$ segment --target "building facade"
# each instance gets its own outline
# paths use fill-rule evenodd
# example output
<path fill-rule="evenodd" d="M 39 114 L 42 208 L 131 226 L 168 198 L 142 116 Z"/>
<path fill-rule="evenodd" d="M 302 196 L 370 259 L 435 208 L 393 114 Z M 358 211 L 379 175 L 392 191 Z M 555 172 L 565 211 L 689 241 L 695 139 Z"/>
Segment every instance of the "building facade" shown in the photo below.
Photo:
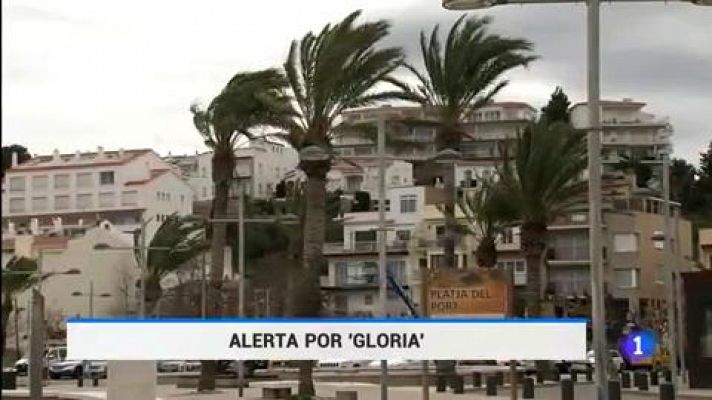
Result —
<path fill-rule="evenodd" d="M 193 192 L 169 164 L 165 162 L 154 152 L 148 149 L 107 151 L 100 147 L 97 152 L 88 153 L 60 154 L 58 150 L 49 156 L 37 156 L 21 164 L 14 163 L 6 172 L 3 183 L 2 207 L 3 235 L 12 236 L 19 233 L 29 233 L 35 235 L 52 232 L 69 235 L 95 225 L 100 221 L 107 220 L 121 229 L 132 230 L 140 226 L 142 219 L 151 219 L 146 228 L 149 240 L 166 217 L 174 213 L 185 215 L 192 213 Z"/>

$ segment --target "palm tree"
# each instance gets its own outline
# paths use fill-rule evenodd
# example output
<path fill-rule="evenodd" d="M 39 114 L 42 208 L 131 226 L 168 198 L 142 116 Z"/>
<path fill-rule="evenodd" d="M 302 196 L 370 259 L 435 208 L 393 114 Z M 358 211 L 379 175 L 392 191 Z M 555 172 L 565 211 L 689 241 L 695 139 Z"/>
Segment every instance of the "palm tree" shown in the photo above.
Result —
<path fill-rule="evenodd" d="M 505 149 L 505 161 L 498 172 L 504 191 L 503 201 L 507 201 L 516 212 L 517 218 L 521 225 L 521 241 L 526 260 L 527 270 L 527 283 L 523 295 L 528 315 L 540 315 L 541 275 L 543 269 L 548 225 L 573 205 L 583 200 L 581 194 L 586 193 L 587 183 L 581 178 L 587 162 L 584 134 L 575 130 L 568 124 L 559 122 L 552 124 L 541 122 L 530 124 L 515 141 L 512 160 Z"/>
<path fill-rule="evenodd" d="M 5 355 L 5 350 L 7 330 L 9 319 L 13 311 L 17 312 L 14 306 L 16 296 L 20 294 L 29 288 L 37 281 L 37 277 L 33 275 L 37 270 L 37 264 L 35 260 L 29 258 L 13 256 L 3 269 L 2 284 L 2 354 Z"/>
<path fill-rule="evenodd" d="M 400 49 L 375 47 L 389 34 L 390 23 L 383 20 L 360 23 L 355 22 L 362 12 L 356 11 L 334 25 L 328 24 L 318 33 L 309 32 L 299 40 L 293 40 L 284 68 L 289 87 L 293 98 L 293 113 L 280 124 L 288 133 L 282 137 L 301 152 L 299 168 L 306 174 L 305 195 L 306 202 L 303 241 L 303 273 L 299 282 L 294 282 L 296 294 L 300 299 L 299 305 L 293 302 L 292 315 L 298 317 L 317 316 L 320 312 L 321 304 L 318 278 L 324 265 L 322 253 L 326 226 L 326 175 L 332 163 L 331 150 L 332 140 L 338 130 L 339 118 L 343 111 L 352 108 L 366 106 L 378 101 L 395 97 L 393 92 L 374 92 L 370 90 L 378 83 L 391 81 L 390 74 L 401 65 L 403 57 Z M 299 395 L 314 395 L 314 389 L 311 375 L 313 362 L 307 361 L 300 364 Z"/>
<path fill-rule="evenodd" d="M 489 33 L 487 29 L 492 20 L 488 17 L 468 17 L 464 15 L 452 25 L 444 45 L 441 41 L 437 24 L 428 37 L 423 30 L 420 37 L 421 55 L 425 69 L 423 73 L 410 63 L 405 66 L 417 77 L 418 85 L 414 88 L 407 85 L 399 84 L 403 91 L 401 98 L 417 102 L 436 115 L 435 121 L 424 122 L 436 127 L 436 147 L 438 151 L 459 151 L 462 139 L 469 136 L 464 127 L 465 122 L 474 110 L 489 103 L 498 92 L 509 83 L 501 75 L 512 69 L 527 65 L 537 58 L 529 54 L 533 46 L 526 40 L 509 38 Z M 455 246 L 458 236 L 455 218 L 455 198 L 454 163 L 444 172 L 446 228 L 444 244 L 444 265 L 450 268 L 456 267 Z"/>
<path fill-rule="evenodd" d="M 160 283 L 162 279 L 179 268 L 208 248 L 203 235 L 205 227 L 203 220 L 193 216 L 180 216 L 172 213 L 160 226 L 150 243 L 147 261 L 147 273 L 145 279 L 146 285 L 145 298 L 146 308 L 149 315 L 154 313 L 163 293 Z M 156 249 L 154 248 L 168 248 L 171 250 Z"/>
<path fill-rule="evenodd" d="M 220 94 L 214 98 L 205 111 L 196 105 L 191 106 L 194 124 L 207 146 L 213 151 L 212 168 L 212 178 L 215 188 L 215 194 L 212 202 L 211 217 L 216 219 L 225 218 L 230 188 L 233 180 L 236 163 L 234 155 L 235 146 L 240 137 L 251 137 L 251 128 L 269 123 L 273 112 L 283 100 L 284 77 L 275 68 L 260 71 L 236 74 L 227 84 Z M 208 316 L 219 316 L 222 312 L 220 298 L 224 272 L 224 249 L 226 242 L 226 223 L 212 223 L 211 238 L 211 258 L 210 283 L 208 293 L 207 310 Z M 198 390 L 213 390 L 215 386 L 216 363 L 205 361 L 201 370 Z"/>
<path fill-rule="evenodd" d="M 468 223 L 468 232 L 480 239 L 475 253 L 478 266 L 482 268 L 492 268 L 496 266 L 497 260 L 496 239 L 516 217 L 516 212 L 511 208 L 511 204 L 504 199 L 505 194 L 503 186 L 490 176 L 477 178 L 478 188 L 464 196 L 460 201 L 460 206 Z"/>

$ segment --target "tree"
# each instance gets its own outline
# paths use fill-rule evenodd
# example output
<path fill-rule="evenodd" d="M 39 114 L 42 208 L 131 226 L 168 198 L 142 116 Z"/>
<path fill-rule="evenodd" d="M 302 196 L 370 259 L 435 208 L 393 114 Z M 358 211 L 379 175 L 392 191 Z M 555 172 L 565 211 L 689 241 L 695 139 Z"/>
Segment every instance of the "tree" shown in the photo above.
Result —
<path fill-rule="evenodd" d="M 269 123 L 278 104 L 283 102 L 284 77 L 274 68 L 255 72 L 238 73 L 230 80 L 220 94 L 214 98 L 205 111 L 196 105 L 191 106 L 194 125 L 204 140 L 206 145 L 213 151 L 212 168 L 212 179 L 215 186 L 215 194 L 211 207 L 211 217 L 215 219 L 225 218 L 230 187 L 233 181 L 236 162 L 234 154 L 235 146 L 240 136 L 251 137 L 251 128 Z M 210 283 L 208 293 L 207 310 L 208 316 L 219 316 L 222 312 L 219 294 L 222 290 L 224 270 L 224 258 L 223 253 L 226 240 L 226 224 L 219 222 L 211 224 L 211 260 Z M 198 390 L 213 390 L 215 386 L 216 363 L 207 361 L 203 363 Z"/>
<path fill-rule="evenodd" d="M 35 260 L 29 258 L 13 256 L 3 269 L 2 280 L 2 354 L 5 354 L 6 338 L 8 325 L 10 316 L 13 312 L 17 312 L 14 306 L 16 296 L 28 289 L 37 281 L 37 277 L 33 275 L 37 270 L 37 264 Z"/>
<path fill-rule="evenodd" d="M 544 122 L 530 124 L 514 142 L 513 157 L 509 160 L 505 149 L 505 161 L 498 172 L 504 192 L 503 201 L 510 202 L 510 207 L 516 211 L 517 220 L 521 223 L 521 241 L 526 260 L 527 274 L 526 288 L 523 295 L 527 310 L 527 314 L 537 316 L 540 312 L 540 298 L 542 291 L 540 274 L 543 268 L 547 236 L 547 227 L 555 218 L 561 215 L 571 206 L 583 200 L 581 195 L 586 192 L 587 183 L 580 178 L 586 166 L 586 145 L 583 133 L 576 131 L 568 124 L 559 122 L 551 124 Z"/>
<path fill-rule="evenodd" d="M 501 77 L 507 71 L 522 66 L 526 66 L 537 57 L 530 55 L 532 44 L 524 39 L 512 39 L 489 33 L 487 29 L 492 20 L 488 17 L 468 17 L 464 15 L 451 27 L 445 43 L 441 42 L 438 25 L 433 29 L 429 38 L 422 31 L 420 37 L 421 55 L 425 69 L 423 73 L 411 64 L 405 65 L 417 78 L 418 86 L 414 88 L 400 83 L 403 93 L 402 98 L 420 103 L 425 108 L 434 111 L 437 116 L 436 121 L 426 121 L 437 128 L 436 145 L 438 151 L 449 150 L 459 151 L 461 140 L 468 135 L 463 125 L 474 110 L 487 104 L 509 82 Z M 445 192 L 444 209 L 447 221 L 444 248 L 444 266 L 455 268 L 455 244 L 457 240 L 457 229 L 454 217 L 455 201 L 454 163 L 444 175 Z"/>
<path fill-rule="evenodd" d="M 187 262 L 209 248 L 204 237 L 205 224 L 203 220 L 193 216 L 180 216 L 175 213 L 166 218 L 154 235 L 149 246 L 153 248 L 166 248 L 170 250 L 156 249 L 149 249 L 147 259 L 147 270 L 145 278 L 146 288 L 144 293 L 147 315 L 153 314 L 163 293 L 161 286 L 161 280 L 171 273 L 175 272 Z"/>
<path fill-rule="evenodd" d="M 481 177 L 477 179 L 479 187 L 470 193 L 466 193 L 460 201 L 460 207 L 465 215 L 468 222 L 468 232 L 480 240 L 475 251 L 477 265 L 482 268 L 492 268 L 496 266 L 497 260 L 496 239 L 516 217 L 516 211 L 510 208 L 511 204 L 504 199 L 505 194 L 503 186 L 495 181 L 493 177 Z"/>
<path fill-rule="evenodd" d="M 541 110 L 542 114 L 541 119 L 550 123 L 557 122 L 563 122 L 568 123 L 570 120 L 569 108 L 571 103 L 561 87 L 557 86 L 555 90 L 552 94 L 548 103 Z"/>
<path fill-rule="evenodd" d="M 319 276 L 325 265 L 322 253 L 326 227 L 326 175 L 332 163 L 331 149 L 334 136 L 338 129 L 339 117 L 346 109 L 365 106 L 393 97 L 391 92 L 371 92 L 376 83 L 390 81 L 390 75 L 402 62 L 402 51 L 397 48 L 377 48 L 378 44 L 388 35 L 390 24 L 383 20 L 360 23 L 355 22 L 362 12 L 356 11 L 334 25 L 328 24 L 317 34 L 310 32 L 298 40 L 293 41 L 284 67 L 294 106 L 281 125 L 287 132 L 284 139 L 301 152 L 299 167 L 306 174 L 305 195 L 305 217 L 303 229 L 303 272 L 293 284 L 294 293 L 301 301 L 290 301 L 292 315 L 296 317 L 313 317 L 319 315 L 321 307 Z M 299 395 L 314 395 L 312 376 L 313 362 L 300 362 Z"/>
<path fill-rule="evenodd" d="M 670 167 L 670 189 L 671 199 L 681 203 L 682 214 L 689 215 L 697 209 L 698 205 L 695 189 L 696 168 L 683 159 L 672 159 Z"/>
<path fill-rule="evenodd" d="M 12 163 L 12 153 L 17 153 L 18 157 L 18 163 L 21 163 L 30 159 L 31 155 L 25 147 L 21 145 L 14 144 L 9 146 L 2 146 L 2 171 L 1 176 L 4 177 L 5 171 L 11 167 Z"/>

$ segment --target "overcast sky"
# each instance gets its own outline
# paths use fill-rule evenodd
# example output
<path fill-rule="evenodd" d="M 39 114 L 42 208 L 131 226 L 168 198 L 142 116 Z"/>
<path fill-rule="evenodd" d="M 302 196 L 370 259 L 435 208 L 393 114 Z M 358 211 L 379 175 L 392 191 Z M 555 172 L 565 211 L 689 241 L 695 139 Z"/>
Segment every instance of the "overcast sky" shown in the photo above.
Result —
<path fill-rule="evenodd" d="M 291 40 L 341 18 L 354 9 L 363 9 L 366 18 L 387 18 L 394 24 L 389 42 L 404 46 L 411 60 L 418 61 L 417 40 L 420 29 L 431 29 L 437 22 L 449 26 L 462 12 L 443 10 L 439 0 L 257 0 L 253 1 L 215 0 L 169 1 L 149 0 L 2 0 L 2 112 L 3 145 L 21 143 L 33 153 L 48 153 L 57 148 L 64 152 L 94 150 L 98 144 L 108 149 L 152 147 L 162 154 L 190 153 L 205 149 L 191 123 L 189 105 L 197 99 L 207 103 L 235 72 L 282 65 Z M 608 99 L 632 98 L 649 103 L 645 110 L 671 119 L 675 129 L 675 155 L 697 162 L 698 154 L 712 138 L 712 9 L 683 3 L 602 5 L 602 97 Z M 585 6 L 581 5 L 506 6 L 476 13 L 494 15 L 493 29 L 506 35 L 526 37 L 533 42 L 540 59 L 529 68 L 510 73 L 510 85 L 498 96 L 498 100 L 520 100 L 541 108 L 556 85 L 562 85 L 573 102 L 585 100 Z"/>

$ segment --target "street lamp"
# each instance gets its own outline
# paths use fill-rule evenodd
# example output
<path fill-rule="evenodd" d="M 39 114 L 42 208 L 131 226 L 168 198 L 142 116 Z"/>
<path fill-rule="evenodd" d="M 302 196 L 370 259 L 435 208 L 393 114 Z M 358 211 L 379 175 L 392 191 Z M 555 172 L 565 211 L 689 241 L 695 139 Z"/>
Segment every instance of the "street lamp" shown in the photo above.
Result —
<path fill-rule="evenodd" d="M 606 369 L 608 358 L 605 334 L 605 317 L 603 283 L 601 211 L 601 177 L 600 76 L 600 35 L 599 31 L 600 21 L 600 0 L 587 0 L 587 50 L 588 66 L 587 70 L 588 80 L 588 150 L 589 198 L 589 217 L 591 222 L 589 229 L 591 269 L 592 311 L 597 396 L 599 400 L 608 400 L 608 390 Z M 577 3 L 577 0 L 442 0 L 443 8 L 454 10 L 483 9 L 499 5 L 518 4 Z M 677 0 L 699 5 L 712 6 L 712 0 Z M 673 361 L 674 390 L 677 390 L 676 366 Z M 614 0 L 620 2 L 639 2 L 648 0 Z"/>

